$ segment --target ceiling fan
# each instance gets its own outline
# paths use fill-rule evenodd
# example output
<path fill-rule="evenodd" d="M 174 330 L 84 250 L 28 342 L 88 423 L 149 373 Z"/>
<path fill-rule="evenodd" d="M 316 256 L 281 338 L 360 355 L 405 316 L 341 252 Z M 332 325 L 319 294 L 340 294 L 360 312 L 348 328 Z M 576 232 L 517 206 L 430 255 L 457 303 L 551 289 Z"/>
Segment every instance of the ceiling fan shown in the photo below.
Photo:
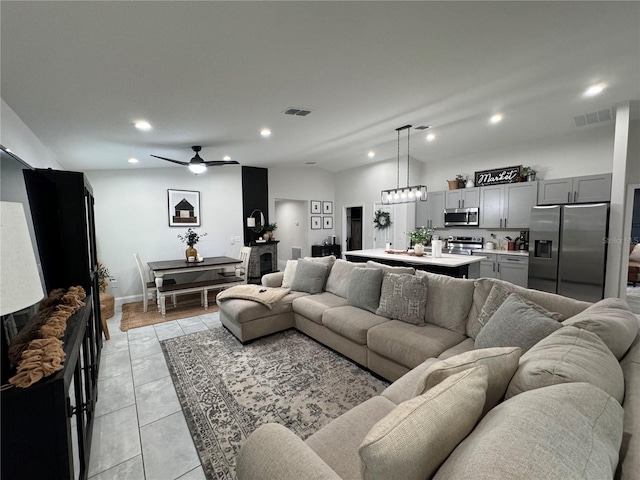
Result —
<path fill-rule="evenodd" d="M 219 166 L 224 165 L 239 164 L 239 162 L 233 160 L 225 161 L 206 161 L 201 158 L 198 153 L 203 148 L 197 145 L 190 148 L 195 152 L 195 156 L 188 162 L 180 161 L 164 157 L 153 155 L 150 156 L 185 166 L 188 166 L 189 170 L 196 174 L 205 172 L 209 166 Z"/>

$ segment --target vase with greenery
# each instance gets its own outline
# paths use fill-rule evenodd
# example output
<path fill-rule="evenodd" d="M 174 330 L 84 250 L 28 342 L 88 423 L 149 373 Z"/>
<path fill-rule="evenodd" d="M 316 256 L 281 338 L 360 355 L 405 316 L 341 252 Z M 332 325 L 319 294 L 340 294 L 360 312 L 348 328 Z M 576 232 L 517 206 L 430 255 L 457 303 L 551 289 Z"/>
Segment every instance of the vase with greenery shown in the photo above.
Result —
<path fill-rule="evenodd" d="M 436 229 L 425 227 L 421 227 L 414 231 L 408 233 L 409 236 L 413 244 L 414 250 L 416 254 L 424 254 L 424 247 L 430 244 L 432 236 Z"/>
<path fill-rule="evenodd" d="M 97 264 L 97 271 L 98 281 L 100 292 L 105 293 L 110 279 L 110 274 L 107 268 L 99 261 Z"/>
<path fill-rule="evenodd" d="M 520 174 L 521 178 L 525 181 L 535 181 L 537 172 L 536 170 L 529 166 L 528 166 L 521 168 L 521 172 Z"/>
<path fill-rule="evenodd" d="M 273 241 L 275 239 L 274 232 L 277 228 L 277 223 L 266 223 L 268 224 L 264 227 L 265 233 L 263 236 L 264 239 L 269 241 L 269 240 Z"/>
<path fill-rule="evenodd" d="M 195 259 L 197 256 L 197 250 L 193 247 L 199 242 L 200 238 L 207 235 L 206 233 L 201 233 L 199 234 L 190 228 L 183 234 L 179 234 L 178 237 L 182 242 L 187 243 L 188 247 L 185 253 L 187 260 L 189 260 L 189 257 L 193 257 Z"/>

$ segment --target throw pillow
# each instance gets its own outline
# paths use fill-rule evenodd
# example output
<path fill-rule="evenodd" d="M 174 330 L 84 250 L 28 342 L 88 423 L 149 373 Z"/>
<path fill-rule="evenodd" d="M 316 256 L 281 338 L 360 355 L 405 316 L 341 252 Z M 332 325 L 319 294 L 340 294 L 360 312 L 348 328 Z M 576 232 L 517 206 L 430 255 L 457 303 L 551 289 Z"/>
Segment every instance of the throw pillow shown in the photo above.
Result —
<path fill-rule="evenodd" d="M 322 263 L 312 262 L 304 260 L 298 260 L 298 262 L 293 280 L 291 286 L 291 290 L 302 292 L 306 292 L 312 294 L 321 293 L 323 289 L 326 280 L 328 269 L 327 265 Z"/>
<path fill-rule="evenodd" d="M 417 271 L 412 267 L 396 266 L 392 266 L 384 264 L 370 260 L 366 262 L 366 268 L 377 268 L 383 270 L 383 272 L 393 273 L 400 274 L 408 274 L 413 275 Z"/>
<path fill-rule="evenodd" d="M 510 398 L 523 392 L 555 384 L 574 382 L 587 382 L 600 388 L 622 403 L 624 398 L 624 378 L 621 366 L 609 349 L 596 334 L 583 329 L 568 326 L 556 331 L 539 342 L 522 356 L 519 366 L 508 387 L 506 397 Z"/>
<path fill-rule="evenodd" d="M 483 414 L 492 409 L 503 397 L 512 378 L 518 367 L 521 351 L 519 347 L 499 347 L 469 351 L 444 360 L 438 361 L 430 366 L 426 373 L 423 381 L 415 395 L 419 395 L 439 384 L 450 376 L 473 367 L 484 365 L 488 367 L 488 384 L 485 404 Z"/>
<path fill-rule="evenodd" d="M 379 269 L 356 268 L 351 271 L 347 295 L 347 304 L 353 306 L 375 313 L 379 303 L 383 271 Z"/>
<path fill-rule="evenodd" d="M 296 271 L 298 263 L 298 260 L 288 260 L 283 274 L 282 287 L 285 288 L 291 288 L 292 283 L 295 276 Z"/>
<path fill-rule="evenodd" d="M 631 252 L 629 256 L 629 261 L 640 262 L 640 243 L 636 244 L 634 248 Z"/>
<path fill-rule="evenodd" d="M 471 432 L 481 414 L 484 403 L 487 384 L 487 366 L 480 366 L 459 373 L 448 378 L 425 394 L 402 403 L 377 423 L 366 435 L 358 450 L 361 461 L 361 469 L 362 477 L 368 480 L 396 478 L 406 480 L 430 478 L 459 442 Z"/>
<path fill-rule="evenodd" d="M 490 411 L 467 438 L 457 447 L 440 468 L 435 476 L 434 480 L 466 479 L 481 480 L 508 479 L 571 479 L 598 480 L 614 478 L 622 439 L 624 409 L 609 394 L 588 383 L 569 383 L 529 391 L 503 402 Z"/>
<path fill-rule="evenodd" d="M 334 264 L 337 258 L 333 255 L 328 255 L 330 256 L 318 257 L 304 257 L 304 260 L 324 264 L 328 266 L 328 270 L 332 270 L 331 269 Z"/>
<path fill-rule="evenodd" d="M 510 294 L 478 334 L 475 343 L 475 349 L 481 348 L 515 346 L 520 347 L 524 353 L 539 341 L 563 326 L 560 323 L 546 316 L 527 305 L 518 294 Z"/>
<path fill-rule="evenodd" d="M 363 268 L 365 264 L 349 262 L 341 259 L 337 259 L 330 271 L 327 280 L 325 290 L 343 298 L 347 298 L 351 271 L 355 268 Z"/>
<path fill-rule="evenodd" d="M 637 335 L 639 327 L 638 320 L 630 310 L 628 305 L 624 300 L 617 298 L 606 298 L 592 305 L 580 313 L 562 322 L 566 326 L 573 326 L 585 329 L 598 335 L 619 361 L 625 355 Z"/>
<path fill-rule="evenodd" d="M 425 278 L 412 275 L 404 274 L 384 273 L 379 301 L 379 306 L 375 312 L 378 315 L 399 320 L 416 325 L 421 326 L 426 324 L 425 319 L 427 299 L 427 283 Z"/>

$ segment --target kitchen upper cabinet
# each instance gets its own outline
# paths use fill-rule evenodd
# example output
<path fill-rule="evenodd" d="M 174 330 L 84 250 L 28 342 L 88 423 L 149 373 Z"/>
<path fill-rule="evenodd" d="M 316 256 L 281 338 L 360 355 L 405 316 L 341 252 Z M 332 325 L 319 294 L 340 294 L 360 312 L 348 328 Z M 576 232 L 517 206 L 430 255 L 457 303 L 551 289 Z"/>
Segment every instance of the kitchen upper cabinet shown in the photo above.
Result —
<path fill-rule="evenodd" d="M 418 202 L 416 205 L 416 227 L 421 226 L 432 228 L 444 228 L 445 191 L 428 192 L 426 202 Z"/>
<path fill-rule="evenodd" d="M 480 203 L 480 187 L 475 187 L 473 188 L 468 188 L 446 191 L 446 208 L 464 208 L 479 207 Z"/>
<path fill-rule="evenodd" d="M 535 182 L 518 183 L 481 187 L 480 206 L 480 228 L 530 228 L 530 209 L 536 204 L 537 186 Z"/>
<path fill-rule="evenodd" d="M 538 205 L 568 204 L 575 203 L 605 202 L 610 201 L 611 193 L 611 174 L 602 174 L 598 175 L 594 175 L 538 181 Z"/>

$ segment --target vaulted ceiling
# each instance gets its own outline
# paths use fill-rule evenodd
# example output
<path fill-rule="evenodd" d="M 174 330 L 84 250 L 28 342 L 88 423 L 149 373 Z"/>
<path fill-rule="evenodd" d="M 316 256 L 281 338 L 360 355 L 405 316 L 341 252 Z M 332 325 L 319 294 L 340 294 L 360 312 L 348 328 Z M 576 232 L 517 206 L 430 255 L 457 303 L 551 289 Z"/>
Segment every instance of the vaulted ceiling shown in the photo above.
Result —
<path fill-rule="evenodd" d="M 225 154 L 247 166 L 297 166 L 315 162 L 318 167 L 336 171 L 396 157 L 396 127 L 430 125 L 435 141 L 425 141 L 426 131 L 411 130 L 411 156 L 423 162 L 447 161 L 472 152 L 485 151 L 570 133 L 578 128 L 600 128 L 603 123 L 577 128 L 574 117 L 607 109 L 623 101 L 640 99 L 640 2 L 282 2 L 208 1 L 126 2 L 2 1 L 0 5 L 1 33 L 1 97 L 57 157 L 65 168 L 80 170 L 132 168 L 126 161 L 133 156 L 141 161 L 133 168 L 180 167 L 149 156 L 153 154 L 187 161 L 192 155 L 190 145 L 201 145 L 204 160 L 222 160 Z M 607 86 L 599 96 L 584 97 L 584 89 L 598 82 Z M 312 110 L 308 116 L 282 114 L 290 107 Z M 148 131 L 136 130 L 132 124 L 142 118 L 154 127 Z M 487 119 L 495 113 L 502 113 L 503 121 L 492 126 Z M 273 134 L 267 139 L 258 133 L 268 127 Z"/>

